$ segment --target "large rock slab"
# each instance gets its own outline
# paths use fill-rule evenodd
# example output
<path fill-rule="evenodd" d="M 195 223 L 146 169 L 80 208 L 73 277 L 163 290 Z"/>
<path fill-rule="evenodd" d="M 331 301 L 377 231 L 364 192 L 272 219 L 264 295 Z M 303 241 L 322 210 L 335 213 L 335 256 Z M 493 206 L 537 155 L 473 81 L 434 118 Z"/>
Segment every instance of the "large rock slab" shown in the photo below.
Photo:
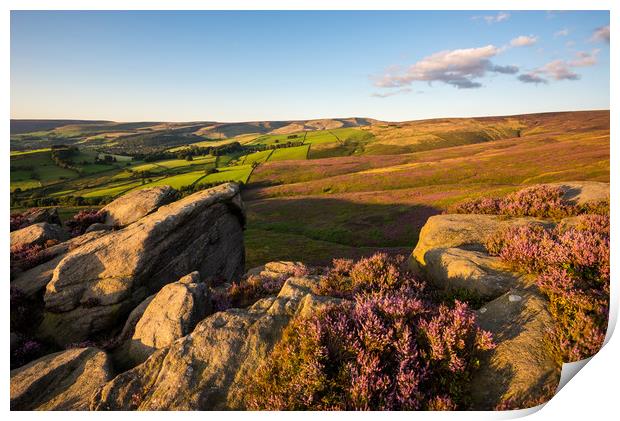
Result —
<path fill-rule="evenodd" d="M 134 333 L 129 342 L 127 353 L 131 361 L 136 365 L 142 362 L 158 349 L 165 348 L 177 339 L 191 333 L 197 323 L 207 315 L 211 308 L 209 289 L 207 285 L 201 282 L 198 272 L 193 272 L 174 283 L 168 284 L 161 289 L 150 302 L 135 327 Z"/>
<path fill-rule="evenodd" d="M 10 372 L 10 404 L 11 410 L 87 410 L 92 396 L 100 387 L 112 378 L 112 374 L 107 355 L 103 352 L 95 348 L 79 348 L 60 352 L 48 355 Z"/>
<path fill-rule="evenodd" d="M 446 291 L 467 291 L 482 298 L 495 298 L 518 285 L 520 278 L 517 274 L 510 272 L 499 258 L 490 256 L 486 253 L 474 250 L 469 250 L 458 248 L 435 248 L 428 251 L 424 257 L 426 265 L 425 270 L 427 277 L 434 285 Z"/>
<path fill-rule="evenodd" d="M 505 217 L 493 215 L 465 214 L 444 214 L 430 217 L 420 232 L 418 242 L 412 254 L 413 259 L 422 266 L 426 265 L 425 256 L 428 251 L 435 248 L 450 248 L 467 246 L 483 250 L 483 243 L 488 236 L 506 226 L 531 223 L 535 222 L 544 223 L 543 221 L 533 218 L 515 218 L 509 219 Z"/>
<path fill-rule="evenodd" d="M 560 187 L 564 193 L 563 199 L 571 203 L 582 205 L 588 203 L 610 200 L 610 187 L 609 183 L 590 181 L 571 181 L 569 182 L 550 183 L 546 185 Z"/>
<path fill-rule="evenodd" d="M 60 242 L 67 240 L 69 235 L 61 226 L 44 222 L 40 222 L 18 230 L 10 232 L 10 242 L 11 248 L 24 247 L 28 247 L 34 245 L 42 245 L 51 240 L 53 241 Z"/>
<path fill-rule="evenodd" d="M 158 186 L 135 191 L 122 196 L 105 206 L 101 211 L 105 213 L 105 224 L 110 226 L 123 227 L 135 222 L 158 209 L 158 208 L 175 200 L 177 196 L 176 190 L 169 186 Z"/>
<path fill-rule="evenodd" d="M 491 410 L 500 404 L 511 401 L 536 401 L 545 394 L 556 389 L 560 379 L 561 367 L 546 341 L 546 336 L 553 325 L 553 320 L 547 309 L 547 301 L 537 292 L 535 287 L 514 289 L 482 307 L 478 312 L 477 320 L 481 328 L 490 331 L 497 346 L 494 350 L 488 351 L 482 360 L 480 369 L 474 373 L 470 384 L 473 407 L 479 410 Z"/>
<path fill-rule="evenodd" d="M 184 275 L 196 270 L 207 283 L 240 278 L 244 268 L 244 252 L 243 239 L 244 211 L 237 184 L 227 183 L 192 195 L 160 208 L 155 212 L 121 230 L 108 233 L 71 251 L 59 262 L 45 291 L 45 316 L 39 330 L 41 336 L 62 345 L 85 340 L 122 323 L 129 312 L 145 298 Z"/>
<path fill-rule="evenodd" d="M 313 278 L 290 278 L 286 282 L 277 297 L 264 298 L 247 309 L 231 309 L 211 315 L 198 324 L 192 333 L 172 343 L 170 347 L 156 351 L 148 360 L 133 369 L 121 374 L 104 386 L 94 397 L 91 404 L 92 410 L 184 410 L 243 409 L 242 393 L 244 389 L 244 382 L 260 365 L 280 339 L 284 329 L 294 317 L 301 315 L 307 316 L 320 307 L 338 301 L 325 297 L 314 296 L 310 290 L 317 280 Z"/>

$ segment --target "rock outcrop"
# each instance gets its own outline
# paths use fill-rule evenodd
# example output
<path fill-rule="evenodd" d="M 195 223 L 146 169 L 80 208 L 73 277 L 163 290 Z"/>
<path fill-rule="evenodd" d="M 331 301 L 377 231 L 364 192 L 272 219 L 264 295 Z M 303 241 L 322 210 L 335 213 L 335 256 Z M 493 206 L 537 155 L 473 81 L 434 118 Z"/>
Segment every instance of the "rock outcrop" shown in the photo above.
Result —
<path fill-rule="evenodd" d="M 168 346 L 177 339 L 191 333 L 197 323 L 205 317 L 211 309 L 210 296 L 208 286 L 201 282 L 199 272 L 194 272 L 173 283 L 169 284 L 163 287 L 148 304 L 135 327 L 134 333 L 129 341 L 127 349 L 128 357 L 134 365 L 141 363 L 157 350 Z"/>
<path fill-rule="evenodd" d="M 500 260 L 487 254 L 483 244 L 486 238 L 495 232 L 506 227 L 531 223 L 547 224 L 546 222 L 533 218 L 518 218 L 510 219 L 493 215 L 448 214 L 431 216 L 420 232 L 419 240 L 410 259 L 410 266 L 418 274 L 445 291 L 463 290 L 485 298 L 495 298 L 518 285 L 520 277 L 510 272 Z"/>
<path fill-rule="evenodd" d="M 309 278 L 289 278 L 277 296 L 263 299 L 246 309 L 233 309 L 213 314 L 198 324 L 192 333 L 172 343 L 169 347 L 157 351 L 142 364 L 118 376 L 101 388 L 92 400 L 91 409 L 96 410 L 181 410 L 244 409 L 242 397 L 244 383 L 271 351 L 280 338 L 284 329 L 295 316 L 306 315 L 335 300 L 328 297 L 315 296 L 310 291 L 317 279 Z"/>
<path fill-rule="evenodd" d="M 158 209 L 158 208 L 175 200 L 177 196 L 176 190 L 169 186 L 158 186 L 150 188 L 134 191 L 120 197 L 102 208 L 101 212 L 105 213 L 105 225 L 116 227 L 123 227 L 135 222 Z"/>
<path fill-rule="evenodd" d="M 44 319 L 38 334 L 61 345 L 82 341 L 106 331 L 122 322 L 132 309 L 149 295 L 190 272 L 197 271 L 205 282 L 217 282 L 239 278 L 243 274 L 244 258 L 243 236 L 244 212 L 237 184 L 227 183 L 192 195 L 160 208 L 155 212 L 121 230 L 105 233 L 100 237 L 68 252 L 54 269 L 52 279 L 46 286 Z"/>
<path fill-rule="evenodd" d="M 483 306 L 478 312 L 478 322 L 481 328 L 491 332 L 497 347 L 486 354 L 481 361 L 481 368 L 474 373 L 470 384 L 474 408 L 481 410 L 491 410 L 501 403 L 530 396 L 537 396 L 547 390 L 555 390 L 560 381 L 561 367 L 550 351 L 544 337 L 553 327 L 553 321 L 547 309 L 547 301 L 532 287 L 512 290 Z"/>
<path fill-rule="evenodd" d="M 22 247 L 27 247 L 35 245 L 42 245 L 49 241 L 60 242 L 67 240 L 69 235 L 61 226 L 44 222 L 40 222 L 15 231 L 12 231 L 10 237 L 10 242 L 11 248 Z"/>
<path fill-rule="evenodd" d="M 10 410 L 87 410 L 93 394 L 104 384 L 111 379 L 112 374 L 107 355 L 103 352 L 95 348 L 78 348 L 47 355 L 24 366 L 11 371 L 10 392 Z"/>
<path fill-rule="evenodd" d="M 542 220 L 531 218 L 511 218 L 489 215 L 450 214 L 431 217 L 421 231 L 419 241 L 410 259 L 410 267 L 438 288 L 449 292 L 464 291 L 486 302 L 478 311 L 477 317 L 480 327 L 491 332 L 497 347 L 484 355 L 480 369 L 474 373 L 471 383 L 472 402 L 475 408 L 481 410 L 493 410 L 499 405 L 524 396 L 539 396 L 543 390 L 555 389 L 559 381 L 561 368 L 546 342 L 546 336 L 554 324 L 547 308 L 547 301 L 538 290 L 532 278 L 510 271 L 498 258 L 489 256 L 484 247 L 485 239 L 499 230 L 528 223 L 553 224 Z"/>
<path fill-rule="evenodd" d="M 582 205 L 587 203 L 591 203 L 610 199 L 610 187 L 609 183 L 590 181 L 573 181 L 571 182 L 566 182 L 550 183 L 546 185 L 560 187 L 564 193 L 563 199 L 571 203 Z"/>

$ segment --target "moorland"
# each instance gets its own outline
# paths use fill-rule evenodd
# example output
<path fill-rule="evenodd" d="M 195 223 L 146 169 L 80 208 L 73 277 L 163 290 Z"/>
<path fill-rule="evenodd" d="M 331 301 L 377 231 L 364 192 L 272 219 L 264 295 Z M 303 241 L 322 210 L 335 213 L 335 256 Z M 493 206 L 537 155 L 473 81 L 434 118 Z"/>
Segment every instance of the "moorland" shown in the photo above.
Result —
<path fill-rule="evenodd" d="M 246 264 L 248 268 L 276 260 L 298 260 L 314 265 L 325 265 L 336 257 L 358 258 L 379 251 L 408 254 L 418 240 L 419 231 L 430 216 L 444 212 L 460 202 L 486 196 L 500 196 L 533 184 L 575 180 L 609 182 L 609 110 L 471 118 L 453 118 L 400 122 L 388 122 L 365 118 L 239 123 L 197 122 L 178 123 L 53 120 L 11 120 L 11 212 L 33 207 L 58 207 L 63 221 L 83 209 L 97 209 L 128 192 L 168 184 L 185 195 L 231 180 L 240 183 L 248 220 L 245 233 Z"/>

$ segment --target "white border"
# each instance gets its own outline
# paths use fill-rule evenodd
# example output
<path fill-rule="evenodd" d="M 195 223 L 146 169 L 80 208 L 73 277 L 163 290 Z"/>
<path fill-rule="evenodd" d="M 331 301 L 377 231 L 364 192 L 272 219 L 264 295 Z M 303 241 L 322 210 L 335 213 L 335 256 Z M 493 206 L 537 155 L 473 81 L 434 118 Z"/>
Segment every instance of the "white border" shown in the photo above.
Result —
<path fill-rule="evenodd" d="M 87 1 L 69 0 L 44 1 L 38 0 L 4 0 L 2 4 L 2 55 L 5 59 L 2 74 L 6 88 L 2 103 L 5 118 L 2 122 L 4 137 L 2 159 L 4 171 L 4 191 L 9 192 L 9 150 L 10 82 L 10 10 L 173 10 L 177 9 L 198 10 L 232 10 L 236 9 L 259 10 L 346 10 L 572 10 L 611 10 L 611 27 L 619 28 L 616 2 L 609 0 L 543 0 L 533 1 L 505 0 L 501 2 L 486 0 L 436 0 L 430 2 L 395 0 L 261 0 L 200 1 L 194 0 L 152 0 L 148 1 L 112 0 L 91 0 Z M 609 341 L 599 353 L 541 410 L 532 415 L 530 419 L 610 419 L 617 416 L 618 384 L 620 345 L 616 335 L 610 339 L 608 334 Z M 497 413 L 471 412 L 453 413 L 320 413 L 304 412 L 292 414 L 286 413 L 151 413 L 147 414 L 131 413 L 46 413 L 42 414 L 24 413 L 11 413 L 11 419 L 41 416 L 52 419 L 62 419 L 82 417 L 104 418 L 115 417 L 146 417 L 160 419 L 195 417 L 225 417 L 229 419 L 282 419 L 292 417 L 303 420 L 322 418 L 339 419 L 350 418 L 374 420 L 378 418 L 421 419 L 507 419 L 525 415 L 524 411 Z M 620 121 L 617 105 L 618 50 L 612 49 L 610 59 L 611 90 L 610 95 L 611 123 L 611 174 L 612 220 L 616 221 L 617 207 L 615 198 L 620 198 L 620 188 L 618 184 L 618 125 Z M 3 246 L 2 260 L 5 276 L 3 295 L 4 302 L 8 302 L 9 234 L 9 204 L 8 195 L 4 194 L 1 199 L 3 204 L 2 210 L 3 230 L 0 240 Z M 3 364 L 5 376 L 0 387 L 4 411 L 8 411 L 9 392 L 8 335 L 8 306 L 5 305 L 4 354 Z M 618 304 L 617 273 L 619 269 L 617 249 L 612 245 L 612 305 L 610 333 L 615 325 Z M 612 225 L 612 244 L 617 235 L 615 221 Z"/>

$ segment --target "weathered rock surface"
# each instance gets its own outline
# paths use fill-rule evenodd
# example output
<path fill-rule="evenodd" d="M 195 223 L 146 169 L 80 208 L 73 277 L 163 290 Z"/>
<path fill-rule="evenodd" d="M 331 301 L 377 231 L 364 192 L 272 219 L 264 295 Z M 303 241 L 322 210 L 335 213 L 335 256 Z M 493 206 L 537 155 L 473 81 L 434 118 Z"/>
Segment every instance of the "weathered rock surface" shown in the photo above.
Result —
<path fill-rule="evenodd" d="M 569 182 L 550 183 L 547 185 L 560 187 L 564 192 L 563 199 L 573 203 L 582 205 L 591 202 L 596 202 L 610 199 L 610 187 L 609 183 L 590 181 L 573 181 Z"/>
<path fill-rule="evenodd" d="M 134 365 L 142 362 L 158 349 L 166 347 L 179 338 L 191 333 L 197 323 L 207 315 L 211 308 L 209 289 L 207 285 L 201 282 L 199 272 L 193 272 L 174 283 L 168 284 L 161 289 L 150 302 L 135 327 L 134 333 L 129 342 L 127 354 Z"/>
<path fill-rule="evenodd" d="M 232 309 L 211 315 L 198 324 L 192 333 L 172 343 L 169 347 L 157 351 L 142 364 L 118 376 L 101 388 L 92 400 L 91 409 L 98 410 L 140 409 L 145 410 L 176 410 L 243 409 L 244 405 L 241 396 L 244 387 L 244 383 L 271 351 L 280 338 L 283 330 L 296 315 L 309 315 L 318 308 L 336 300 L 325 297 L 314 296 L 311 292 L 312 285 L 317 281 L 312 278 L 289 278 L 277 297 L 266 298 L 245 309 Z"/>
<path fill-rule="evenodd" d="M 436 248 L 428 251 L 425 255 L 425 270 L 427 278 L 432 280 L 434 284 L 441 287 L 447 291 L 466 290 L 484 298 L 495 298 L 518 285 L 520 277 L 508 271 L 499 258 L 490 256 L 483 252 L 458 248 Z"/>
<path fill-rule="evenodd" d="M 18 274 L 11 282 L 11 287 L 15 288 L 23 294 L 29 297 L 37 296 L 43 291 L 52 278 L 54 270 L 67 252 L 102 236 L 106 234 L 105 232 L 94 232 L 77 237 L 45 249 L 40 252 L 43 257 L 44 262 L 32 268 Z"/>
<path fill-rule="evenodd" d="M 26 247 L 34 245 L 41 245 L 51 240 L 61 242 L 66 240 L 69 238 L 69 234 L 58 225 L 52 224 L 45 222 L 40 222 L 18 230 L 11 232 L 10 239 L 11 248 L 18 247 Z"/>
<path fill-rule="evenodd" d="M 546 224 L 545 222 L 534 218 L 509 218 L 491 215 L 447 214 L 430 217 L 420 232 L 418 243 L 413 252 L 409 262 L 412 269 L 438 287 L 447 290 L 464 289 L 484 297 L 494 298 L 516 286 L 519 277 L 509 272 L 505 266 L 497 259 L 488 255 L 483 245 L 486 238 L 495 232 L 506 227 L 532 223 Z"/>
<path fill-rule="evenodd" d="M 109 225 L 107 225 L 103 223 L 95 223 L 91 225 L 86 229 L 85 233 L 89 233 L 99 231 L 109 231 L 113 229 L 113 227 Z"/>
<path fill-rule="evenodd" d="M 242 274 L 244 263 L 243 233 L 244 211 L 237 184 L 227 183 L 192 195 L 160 208 L 155 212 L 120 230 L 108 233 L 69 252 L 57 265 L 45 293 L 45 316 L 39 330 L 40 335 L 62 345 L 82 341 L 121 323 L 131 310 L 149 295 L 186 274 L 197 270 L 204 281 L 229 280 L 239 278 Z"/>
<path fill-rule="evenodd" d="M 258 276 L 262 278 L 272 279 L 276 279 L 284 277 L 297 276 L 305 275 L 308 270 L 306 266 L 302 262 L 280 261 L 272 261 L 274 262 L 269 262 L 262 266 L 256 267 L 248 270 L 244 276 L 244 278 L 251 276 Z"/>
<path fill-rule="evenodd" d="M 512 399 L 519 399 L 523 397 L 534 397 L 544 394 L 547 389 L 555 390 L 559 383 L 561 367 L 545 342 L 545 337 L 549 329 L 553 328 L 553 321 L 547 309 L 547 302 L 533 287 L 512 290 L 482 307 L 478 312 L 478 322 L 480 327 L 491 332 L 497 347 L 486 354 L 481 363 L 481 368 L 473 374 L 471 385 L 471 390 L 474 407 L 481 410 L 494 409 L 499 403 Z"/>
<path fill-rule="evenodd" d="M 158 208 L 175 200 L 177 196 L 176 190 L 169 186 L 158 186 L 150 188 L 131 192 L 113 201 L 100 210 L 105 213 L 105 225 L 119 227 L 123 227 L 135 222 L 158 209 Z"/>
<path fill-rule="evenodd" d="M 11 410 L 87 410 L 91 398 L 94 392 L 112 377 L 107 355 L 103 352 L 95 348 L 79 348 L 60 352 L 48 355 L 17 369 L 11 371 L 10 392 L 10 404 Z"/>

